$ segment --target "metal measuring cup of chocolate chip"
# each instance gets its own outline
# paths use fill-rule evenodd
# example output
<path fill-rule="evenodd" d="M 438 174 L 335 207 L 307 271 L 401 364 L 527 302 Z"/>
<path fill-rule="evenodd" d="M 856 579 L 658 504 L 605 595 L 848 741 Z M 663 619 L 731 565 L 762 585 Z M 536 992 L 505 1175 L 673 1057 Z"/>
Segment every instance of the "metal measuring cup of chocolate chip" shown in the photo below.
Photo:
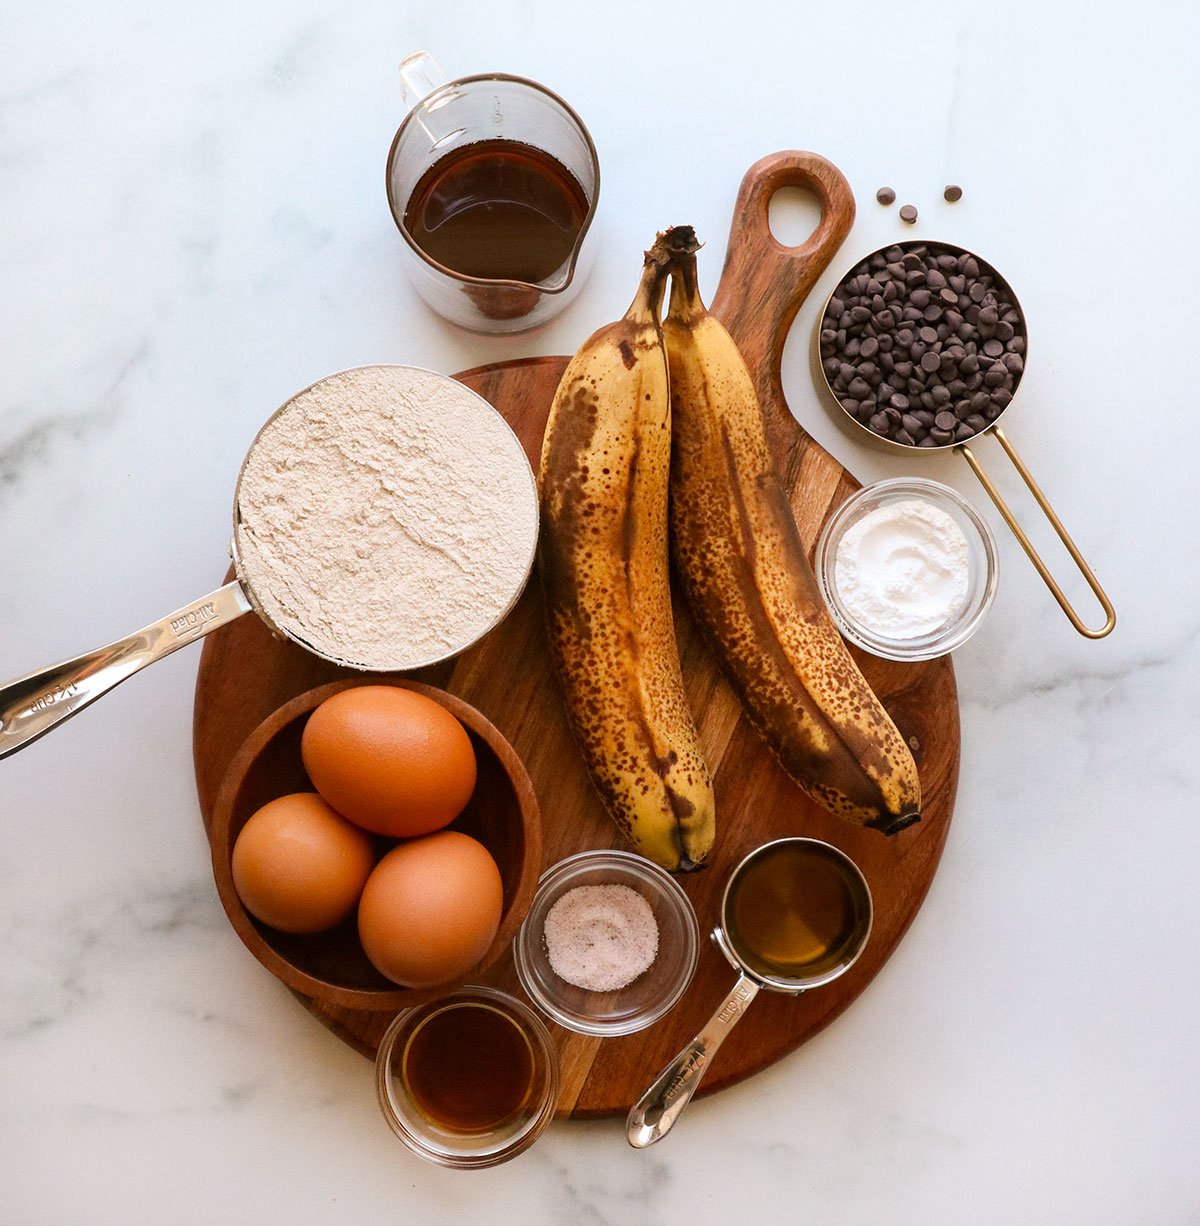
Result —
<path fill-rule="evenodd" d="M 853 266 L 825 301 L 813 339 L 817 380 L 838 408 L 834 418 L 857 439 L 884 450 L 912 455 L 948 449 L 962 454 L 1074 628 L 1087 638 L 1102 638 L 1116 626 L 1114 606 L 1000 424 L 1015 397 L 1029 357 L 1026 317 L 1011 286 L 987 260 L 959 246 L 929 240 L 904 240 L 873 251 Z M 1106 616 L 1100 627 L 1089 627 L 1076 612 L 975 453 L 972 444 L 988 433 L 996 438 L 1092 591 Z"/>
<path fill-rule="evenodd" d="M 387 673 L 413 670 L 457 655 L 493 629 L 515 605 L 533 568 L 538 522 L 536 480 L 518 437 L 489 402 L 450 377 L 411 366 L 384 365 L 352 368 L 320 379 L 285 402 L 262 426 L 246 453 L 235 488 L 231 553 L 236 579 L 115 642 L 0 685 L 0 759 L 30 744 L 145 667 L 252 611 L 273 633 L 332 663 L 357 671 Z M 422 549 L 451 576 L 431 570 L 423 587 L 414 580 Z M 372 431 L 379 436 L 382 460 L 371 452 Z M 438 590 L 437 615 L 430 611 L 429 589 Z M 468 488 L 459 488 L 464 470 L 473 476 Z"/>

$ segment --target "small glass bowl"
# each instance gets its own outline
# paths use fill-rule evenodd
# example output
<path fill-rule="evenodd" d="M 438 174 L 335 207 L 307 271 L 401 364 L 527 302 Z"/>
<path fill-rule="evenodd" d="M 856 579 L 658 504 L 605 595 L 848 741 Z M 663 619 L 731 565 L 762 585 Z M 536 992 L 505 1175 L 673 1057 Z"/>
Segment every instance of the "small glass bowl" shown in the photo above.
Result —
<path fill-rule="evenodd" d="M 992 531 L 971 504 L 949 486 L 921 478 L 895 478 L 865 486 L 843 502 L 826 523 L 817 542 L 815 568 L 820 588 L 836 624 L 848 640 L 876 656 L 898 661 L 919 661 L 939 657 L 962 645 L 975 632 L 991 604 L 996 592 L 998 557 Z M 965 603 L 947 622 L 932 632 L 903 638 L 886 635 L 854 618 L 842 600 L 837 583 L 837 553 L 844 534 L 865 515 L 885 505 L 913 499 L 928 502 L 952 517 L 963 533 L 968 545 L 968 583 Z"/>
<path fill-rule="evenodd" d="M 402 1012 L 392 1020 L 379 1045 L 375 1066 L 377 1095 L 384 1117 L 394 1133 L 412 1152 L 438 1165 L 458 1169 L 478 1169 L 498 1165 L 522 1153 L 534 1143 L 553 1119 L 560 1092 L 560 1069 L 557 1049 L 545 1024 L 526 1004 L 507 994 L 481 985 L 472 985 Z M 521 1109 L 486 1131 L 458 1131 L 442 1126 L 422 1111 L 408 1085 L 403 1066 L 412 1041 L 425 1023 L 441 1012 L 464 1005 L 483 1005 L 501 1013 L 512 1022 L 528 1042 L 532 1059 L 532 1079 L 529 1093 Z M 461 1060 L 470 1062 L 471 1051 L 462 1051 Z"/>
<path fill-rule="evenodd" d="M 644 1029 L 667 1013 L 681 997 L 694 976 L 699 954 L 699 927 L 692 904 L 678 883 L 667 872 L 637 854 L 615 850 L 584 852 L 560 861 L 543 873 L 528 913 L 513 944 L 514 959 L 520 983 L 533 1002 L 558 1024 L 575 1032 L 601 1036 L 625 1035 Z M 551 967 L 543 933 L 547 912 L 564 894 L 578 886 L 621 884 L 632 888 L 650 904 L 658 927 L 658 951 L 654 962 L 643 974 L 623 988 L 608 993 L 576 987 L 559 977 Z"/>

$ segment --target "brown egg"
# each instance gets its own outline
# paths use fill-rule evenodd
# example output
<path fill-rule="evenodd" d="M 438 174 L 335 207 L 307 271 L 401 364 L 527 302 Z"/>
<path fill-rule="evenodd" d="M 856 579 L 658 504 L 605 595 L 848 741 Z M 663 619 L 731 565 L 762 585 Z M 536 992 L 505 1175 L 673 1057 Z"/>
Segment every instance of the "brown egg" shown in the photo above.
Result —
<path fill-rule="evenodd" d="M 325 701 L 310 716 L 302 737 L 302 759 L 313 785 L 336 810 L 365 829 L 393 837 L 412 837 L 438 830 L 454 819 L 468 802 L 476 782 L 476 760 L 469 735 L 457 719 L 431 698 L 405 689 L 384 685 L 355 687 L 340 692 Z"/>
<path fill-rule="evenodd" d="M 232 877 L 238 894 L 247 910 L 265 924 L 288 933 L 313 933 L 335 925 L 352 910 L 374 865 L 371 837 L 337 813 L 316 793 L 297 793 L 277 798 L 255 811 L 239 834 L 232 853 Z"/>
<path fill-rule="evenodd" d="M 503 890 L 500 873 L 490 853 L 476 840 L 459 832 L 443 831 L 397 846 L 379 861 L 364 887 L 358 909 L 359 938 L 370 961 L 384 976 L 406 987 L 428 988 L 463 977 L 481 961 L 495 937 L 503 910 Z"/>

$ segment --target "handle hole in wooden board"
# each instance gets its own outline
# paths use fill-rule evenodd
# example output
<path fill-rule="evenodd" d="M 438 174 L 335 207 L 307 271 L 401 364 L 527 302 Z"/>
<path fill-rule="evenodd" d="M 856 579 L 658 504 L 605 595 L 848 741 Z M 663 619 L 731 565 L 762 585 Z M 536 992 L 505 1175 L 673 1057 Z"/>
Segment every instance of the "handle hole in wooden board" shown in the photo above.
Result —
<path fill-rule="evenodd" d="M 817 197 L 810 191 L 797 187 L 780 187 L 771 198 L 768 207 L 768 219 L 772 236 L 784 246 L 798 248 L 804 246 L 812 236 L 821 221 L 821 208 Z"/>

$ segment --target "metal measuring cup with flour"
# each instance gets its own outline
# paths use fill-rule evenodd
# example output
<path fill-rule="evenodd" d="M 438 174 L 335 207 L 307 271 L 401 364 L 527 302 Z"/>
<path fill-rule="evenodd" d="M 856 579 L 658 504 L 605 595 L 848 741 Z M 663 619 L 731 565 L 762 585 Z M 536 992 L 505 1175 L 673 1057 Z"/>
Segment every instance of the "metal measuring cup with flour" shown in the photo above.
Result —
<path fill-rule="evenodd" d="M 245 457 L 235 489 L 232 551 L 236 579 L 126 637 L 0 686 L 0 758 L 20 750 L 141 669 L 249 612 L 258 614 L 273 632 L 336 664 L 363 671 L 392 672 L 416 669 L 457 655 L 497 625 L 515 604 L 530 574 L 536 547 L 538 520 L 536 480 L 520 442 L 503 418 L 483 398 L 447 376 L 404 365 L 353 367 L 320 380 L 288 400 L 263 425 Z"/>

